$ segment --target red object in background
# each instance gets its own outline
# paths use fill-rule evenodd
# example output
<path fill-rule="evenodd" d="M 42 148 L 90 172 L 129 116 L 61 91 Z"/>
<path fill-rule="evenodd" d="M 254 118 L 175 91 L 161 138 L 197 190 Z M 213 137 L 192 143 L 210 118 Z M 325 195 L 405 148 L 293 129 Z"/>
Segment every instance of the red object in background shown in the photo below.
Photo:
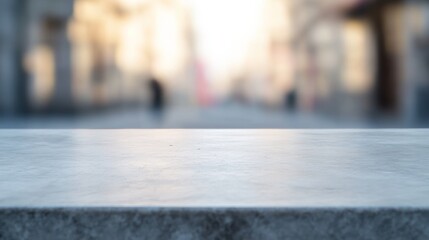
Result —
<path fill-rule="evenodd" d="M 213 103 L 213 99 L 210 92 L 209 87 L 208 80 L 206 74 L 204 65 L 201 61 L 197 60 L 196 63 L 196 70 L 197 100 L 199 105 L 204 106 L 208 106 L 212 104 Z"/>

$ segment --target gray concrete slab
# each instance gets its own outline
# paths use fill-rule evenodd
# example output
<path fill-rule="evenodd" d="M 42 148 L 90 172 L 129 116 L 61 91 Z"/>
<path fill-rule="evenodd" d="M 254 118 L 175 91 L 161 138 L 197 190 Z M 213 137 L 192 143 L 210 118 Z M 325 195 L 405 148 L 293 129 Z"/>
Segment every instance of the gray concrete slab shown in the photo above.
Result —
<path fill-rule="evenodd" d="M 168 129 L 164 130 L 0 130 L 0 208 L 19 207 L 203 207 L 360 207 L 364 208 L 381 207 L 429 208 L 429 129 L 385 130 L 181 130 Z"/>

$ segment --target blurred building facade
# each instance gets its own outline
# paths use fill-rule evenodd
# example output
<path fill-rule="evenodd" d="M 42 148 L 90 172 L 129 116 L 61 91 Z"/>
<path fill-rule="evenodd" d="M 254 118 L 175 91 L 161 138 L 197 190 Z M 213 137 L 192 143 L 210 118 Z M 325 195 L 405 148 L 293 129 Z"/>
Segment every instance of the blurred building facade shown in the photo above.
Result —
<path fill-rule="evenodd" d="M 171 96 L 179 95 L 181 91 L 190 92 L 189 88 L 195 85 L 192 81 L 193 54 L 191 42 L 192 32 L 187 9 L 174 0 L 154 1 L 81 0 L 64 0 L 10 1 L 1 1 L 2 20 L 0 32 L 1 82 L 1 111 L 6 113 L 27 112 L 69 112 L 113 106 L 122 104 L 147 103 L 150 96 L 148 79 L 156 78 Z M 194 101 L 190 95 L 181 93 L 189 97 L 185 101 Z"/>
<path fill-rule="evenodd" d="M 366 116 L 383 115 L 392 116 L 409 123 L 428 120 L 427 94 L 429 77 L 426 72 L 427 66 L 424 59 L 428 48 L 421 41 L 425 42 L 429 32 L 428 3 L 424 1 L 402 1 L 396 0 L 374 1 L 365 1 L 361 0 L 347 6 L 336 9 L 337 13 L 327 17 L 324 12 L 331 1 L 297 1 L 294 7 L 295 21 L 300 32 L 296 34 L 295 44 L 297 57 L 296 78 L 299 108 L 327 112 L 339 115 L 362 115 Z"/>
<path fill-rule="evenodd" d="M 225 82 L 217 93 L 210 80 L 218 80 L 207 72 L 204 56 L 198 53 L 197 49 L 201 41 L 195 34 L 198 19 L 192 8 L 178 0 L 2 0 L 0 9 L 0 112 L 5 113 L 32 112 L 70 112 L 130 104 L 148 105 L 151 93 L 149 79 L 157 79 L 165 90 L 169 104 L 179 104 L 195 106 L 220 103 L 231 100 L 283 109 L 323 113 L 331 115 L 365 117 L 386 115 L 409 122 L 415 122 L 429 118 L 428 44 L 429 40 L 429 4 L 425 1 L 387 0 L 383 1 L 363 0 L 336 1 L 332 0 L 265 0 L 257 23 L 253 22 L 255 35 L 246 43 L 245 61 L 237 65 L 221 80 Z M 228 34 L 218 31 L 223 41 L 228 41 Z M 237 8 L 237 18 L 241 14 Z"/>

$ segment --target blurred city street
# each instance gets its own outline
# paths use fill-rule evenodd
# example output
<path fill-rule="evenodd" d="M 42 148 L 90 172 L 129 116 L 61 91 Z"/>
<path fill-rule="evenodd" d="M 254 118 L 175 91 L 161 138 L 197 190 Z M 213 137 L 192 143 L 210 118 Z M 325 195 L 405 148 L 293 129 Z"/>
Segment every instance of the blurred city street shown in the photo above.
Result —
<path fill-rule="evenodd" d="M 108 110 L 100 112 L 93 112 L 70 116 L 58 115 L 45 116 L 45 115 L 38 116 L 11 118 L 4 118 L 0 120 L 0 128 L 87 128 L 91 129 L 110 128 L 375 128 L 384 127 L 390 128 L 405 127 L 399 122 L 391 121 L 371 121 L 367 119 L 345 118 L 334 118 L 331 116 L 312 113 L 300 113 L 246 106 L 236 105 L 232 106 L 207 108 L 167 108 L 163 113 L 150 111 L 145 108 L 141 108 L 131 107 Z"/>
<path fill-rule="evenodd" d="M 5 0 L 0 3 L 0 127 L 5 128 L 264 128 L 350 128 L 373 127 L 416 127 L 429 126 L 429 83 L 428 79 L 429 47 L 429 5 L 428 1 L 368 0 L 253 0 L 108 0 Z"/>

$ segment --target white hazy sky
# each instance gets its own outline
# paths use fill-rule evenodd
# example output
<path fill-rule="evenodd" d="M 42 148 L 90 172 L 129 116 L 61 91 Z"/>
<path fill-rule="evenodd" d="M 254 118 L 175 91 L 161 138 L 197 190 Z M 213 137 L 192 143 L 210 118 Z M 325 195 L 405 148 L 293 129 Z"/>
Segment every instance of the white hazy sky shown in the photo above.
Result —
<path fill-rule="evenodd" d="M 198 56 L 203 60 L 209 75 L 224 75 L 241 66 L 245 61 L 247 56 L 247 52 L 251 49 L 250 44 L 256 37 L 262 20 L 262 15 L 264 11 L 266 0 L 176 0 L 188 6 L 191 10 L 194 23 L 194 32 L 196 39 L 196 48 Z M 149 0 L 118 0 L 123 4 L 127 4 L 130 8 L 141 3 Z"/>
<path fill-rule="evenodd" d="M 217 73 L 224 73 L 245 62 L 247 52 L 250 48 L 249 44 L 258 32 L 258 26 L 261 22 L 261 19 L 264 7 L 265 0 L 182 0 L 190 5 L 193 10 L 194 23 L 198 54 L 204 59 L 209 71 Z"/>

